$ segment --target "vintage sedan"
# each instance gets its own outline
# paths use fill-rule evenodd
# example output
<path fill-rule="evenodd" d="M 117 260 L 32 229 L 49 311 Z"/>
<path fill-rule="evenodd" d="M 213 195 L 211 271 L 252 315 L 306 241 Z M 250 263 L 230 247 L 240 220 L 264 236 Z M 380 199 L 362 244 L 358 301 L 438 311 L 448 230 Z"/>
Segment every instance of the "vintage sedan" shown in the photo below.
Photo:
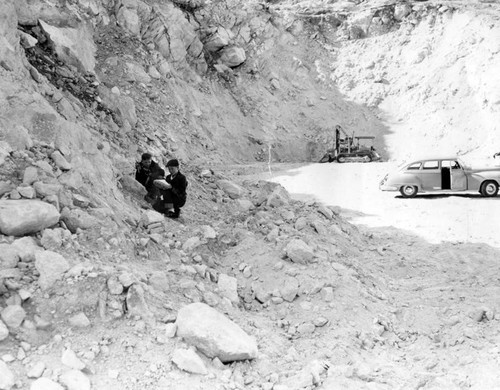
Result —
<path fill-rule="evenodd" d="M 408 198 L 414 197 L 420 192 L 424 193 L 433 192 L 452 193 L 470 191 L 478 191 L 483 197 L 496 197 L 498 192 L 500 181 L 500 167 L 471 168 L 457 157 L 439 158 L 415 160 L 408 164 L 406 164 L 396 172 L 386 175 L 380 183 L 380 189 L 384 191 L 399 191 L 403 197 Z"/>

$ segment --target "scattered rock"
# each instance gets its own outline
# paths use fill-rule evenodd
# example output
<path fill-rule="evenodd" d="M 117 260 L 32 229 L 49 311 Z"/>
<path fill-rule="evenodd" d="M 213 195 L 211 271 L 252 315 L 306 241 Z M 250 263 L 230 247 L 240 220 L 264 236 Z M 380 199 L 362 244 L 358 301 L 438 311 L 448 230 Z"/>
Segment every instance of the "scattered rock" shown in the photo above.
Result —
<path fill-rule="evenodd" d="M 130 176 L 124 175 L 120 180 L 123 189 L 133 194 L 142 199 L 147 193 L 147 191 L 144 186 L 132 177 Z"/>
<path fill-rule="evenodd" d="M 131 286 L 132 284 L 136 282 L 136 279 L 133 274 L 132 274 L 128 272 L 122 272 L 119 277 L 119 282 L 124 286 L 122 287 L 127 288 Z"/>
<path fill-rule="evenodd" d="M 43 377 L 34 381 L 31 385 L 30 390 L 65 390 L 62 386 L 48 378 Z"/>
<path fill-rule="evenodd" d="M 332 287 L 323 287 L 320 292 L 321 296 L 325 302 L 330 302 L 334 300 L 334 292 Z"/>
<path fill-rule="evenodd" d="M 71 326 L 81 328 L 89 327 L 91 323 L 90 322 L 87 316 L 82 312 L 81 312 L 69 318 L 69 322 Z"/>
<path fill-rule="evenodd" d="M 73 350 L 69 349 L 65 349 L 62 354 L 61 361 L 63 364 L 67 366 L 76 370 L 81 370 L 85 368 L 85 364 L 79 359 Z"/>
<path fill-rule="evenodd" d="M 15 384 L 16 379 L 14 374 L 6 364 L 6 363 L 1 360 L 0 361 L 0 390 L 8 390 L 12 389 Z"/>
<path fill-rule="evenodd" d="M 295 278 L 286 278 L 282 283 L 280 290 L 281 297 L 286 301 L 288 302 L 292 302 L 298 294 L 299 290 L 299 283 L 297 279 Z"/>
<path fill-rule="evenodd" d="M 39 197 L 46 197 L 54 195 L 56 195 L 61 191 L 62 187 L 60 184 L 54 183 L 46 183 L 39 181 L 38 181 L 33 184 L 33 187 Z"/>
<path fill-rule="evenodd" d="M 54 250 L 58 249 L 62 246 L 63 242 L 63 229 L 46 229 L 42 232 L 42 236 L 40 241 L 43 247 L 47 250 Z"/>
<path fill-rule="evenodd" d="M 38 232 L 46 228 L 54 225 L 59 221 L 60 215 L 58 211 L 53 205 L 37 200 L 0 200 L 0 232 L 5 235 L 20 236 Z"/>
<path fill-rule="evenodd" d="M 302 264 L 306 264 L 312 261 L 314 257 L 314 253 L 311 247 L 303 241 L 299 239 L 292 239 L 287 245 L 285 249 L 286 254 L 290 259 L 293 262 Z"/>
<path fill-rule="evenodd" d="M 188 253 L 192 251 L 197 247 L 201 245 L 201 242 L 199 237 L 197 236 L 193 236 L 195 237 L 191 237 L 185 241 L 182 247 L 182 250 Z"/>
<path fill-rule="evenodd" d="M 237 279 L 229 276 L 225 274 L 220 274 L 218 281 L 218 287 L 220 295 L 229 299 L 231 302 L 236 304 L 239 303 L 239 298 L 237 290 Z"/>
<path fill-rule="evenodd" d="M 160 213 L 153 210 L 147 210 L 142 213 L 140 223 L 146 228 L 151 225 L 158 223 L 163 223 L 165 219 L 164 215 Z"/>
<path fill-rule="evenodd" d="M 118 295 L 122 294 L 124 290 L 124 286 L 119 281 L 117 277 L 113 276 L 108 279 L 107 284 L 108 289 L 111 295 Z"/>
<path fill-rule="evenodd" d="M 151 315 L 151 313 L 145 299 L 144 295 L 144 291 L 142 287 L 134 283 L 128 290 L 126 299 L 127 309 L 128 313 L 133 316 L 136 315 L 140 316 L 142 318 L 149 318 Z"/>
<path fill-rule="evenodd" d="M 314 325 L 317 327 L 321 327 L 325 326 L 328 322 L 328 319 L 323 317 L 319 317 L 314 320 Z"/>
<path fill-rule="evenodd" d="M 280 186 L 274 189 L 274 190 L 269 196 L 266 202 L 266 205 L 272 207 L 279 208 L 277 207 L 282 207 L 286 205 L 290 202 L 290 196 L 286 190 L 286 189 Z"/>
<path fill-rule="evenodd" d="M 10 245 L 6 244 L 0 244 L 0 269 L 11 268 L 15 268 L 20 260 L 19 255 L 16 249 Z"/>
<path fill-rule="evenodd" d="M 38 170 L 35 166 L 30 166 L 25 169 L 23 176 L 23 184 L 30 185 L 37 181 L 38 177 Z"/>
<path fill-rule="evenodd" d="M 18 254 L 21 261 L 26 262 L 31 262 L 35 260 L 35 256 L 37 252 L 44 251 L 36 242 L 33 237 L 23 237 L 16 240 L 10 245 L 15 249 Z"/>
<path fill-rule="evenodd" d="M 52 286 L 57 280 L 61 279 L 64 273 L 70 269 L 69 264 L 63 256 L 55 252 L 49 251 L 45 251 L 43 252 L 36 252 L 35 257 L 35 266 L 40 274 L 38 282 L 41 289 L 45 290 Z"/>
<path fill-rule="evenodd" d="M 165 336 L 169 338 L 171 338 L 175 337 L 177 330 L 177 325 L 174 323 L 167 323 L 165 326 Z"/>
<path fill-rule="evenodd" d="M 91 384 L 89 378 L 79 370 L 71 370 L 65 372 L 60 376 L 59 380 L 65 387 L 66 385 L 67 390 L 91 390 Z"/>
<path fill-rule="evenodd" d="M 185 371 L 196 374 L 206 375 L 208 372 L 206 367 L 204 363 L 200 357 L 193 350 L 189 349 L 176 349 L 173 353 L 172 360 L 179 368 Z"/>
<path fill-rule="evenodd" d="M 208 225 L 204 225 L 200 227 L 204 238 L 207 239 L 213 239 L 217 238 L 217 233 L 214 228 Z"/>
<path fill-rule="evenodd" d="M 236 46 L 228 46 L 221 50 L 221 55 L 219 61 L 223 64 L 231 68 L 237 67 L 243 63 L 246 59 L 246 55 L 244 49 Z"/>
<path fill-rule="evenodd" d="M 229 197 L 233 199 L 237 199 L 241 197 L 246 193 L 245 189 L 235 183 L 232 182 L 228 180 L 220 180 L 216 182 L 217 186 L 225 192 Z"/>
<path fill-rule="evenodd" d="M 27 373 L 28 378 L 37 378 L 41 377 L 46 367 L 45 363 L 41 361 L 39 361 L 33 365 Z"/>
<path fill-rule="evenodd" d="M 21 306 L 17 305 L 8 306 L 1 311 L 1 317 L 3 321 L 8 328 L 15 329 L 19 328 L 26 316 L 26 312 Z"/>
<path fill-rule="evenodd" d="M 302 324 L 297 327 L 297 331 L 301 334 L 303 335 L 312 334 L 315 330 L 316 326 L 312 323 L 307 322 Z"/>
<path fill-rule="evenodd" d="M 246 334 L 239 326 L 217 311 L 206 304 L 200 303 L 193 303 L 182 308 L 178 313 L 176 322 L 177 326 L 177 336 L 182 338 L 188 343 L 193 345 L 207 356 L 212 358 L 217 357 L 223 362 L 230 362 L 240 360 L 254 359 L 257 355 L 257 345 L 254 339 Z"/>
<path fill-rule="evenodd" d="M 68 171 L 72 169 L 72 165 L 67 161 L 60 151 L 54 151 L 50 156 L 51 158 L 59 169 L 61 169 L 61 171 Z"/>
<path fill-rule="evenodd" d="M 61 218 L 72 233 L 76 233 L 77 229 L 81 229 L 83 230 L 90 229 L 98 225 L 99 223 L 98 219 L 92 216 L 83 210 L 79 209 L 70 209 L 65 207 L 61 213 Z"/>
<path fill-rule="evenodd" d="M 0 342 L 4 340 L 9 336 L 9 332 L 7 327 L 0 319 Z"/>
<path fill-rule="evenodd" d="M 149 283 L 155 290 L 164 292 L 169 290 L 169 281 L 167 276 L 164 272 L 158 271 L 153 273 L 152 274 L 148 280 Z"/>

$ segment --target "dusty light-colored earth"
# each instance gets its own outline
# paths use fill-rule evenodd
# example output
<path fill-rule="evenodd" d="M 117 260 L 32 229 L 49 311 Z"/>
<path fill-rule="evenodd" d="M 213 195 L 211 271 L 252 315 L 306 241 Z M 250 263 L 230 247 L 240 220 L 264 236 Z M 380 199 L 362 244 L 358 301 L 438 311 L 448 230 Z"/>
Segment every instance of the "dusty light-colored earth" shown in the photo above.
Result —
<path fill-rule="evenodd" d="M 282 185 L 291 193 L 298 197 L 312 197 L 323 203 L 349 210 L 352 222 L 373 227 L 393 227 L 413 233 L 435 244 L 443 242 L 470 242 L 487 244 L 499 248 L 500 240 L 498 233 L 500 226 L 500 203 L 495 199 L 482 198 L 479 193 L 449 194 L 422 194 L 413 199 L 403 199 L 398 192 L 381 192 L 378 187 L 385 174 L 397 169 L 394 163 L 373 163 L 371 164 L 315 164 L 287 172 L 283 177 L 279 172 L 273 175 L 272 180 Z"/>

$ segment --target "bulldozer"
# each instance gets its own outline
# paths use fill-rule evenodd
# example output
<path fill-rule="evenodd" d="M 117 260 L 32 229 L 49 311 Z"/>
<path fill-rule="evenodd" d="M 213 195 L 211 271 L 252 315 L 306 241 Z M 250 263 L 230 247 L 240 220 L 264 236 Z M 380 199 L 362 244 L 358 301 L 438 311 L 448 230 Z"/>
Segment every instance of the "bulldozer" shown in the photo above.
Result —
<path fill-rule="evenodd" d="M 354 136 L 354 134 L 350 135 L 338 124 L 335 128 L 335 144 L 334 148 L 328 149 L 324 156 L 318 162 L 323 163 L 337 161 L 338 163 L 353 162 L 367 162 L 378 161 L 382 158 L 376 151 L 373 145 L 375 137 L 373 136 Z"/>

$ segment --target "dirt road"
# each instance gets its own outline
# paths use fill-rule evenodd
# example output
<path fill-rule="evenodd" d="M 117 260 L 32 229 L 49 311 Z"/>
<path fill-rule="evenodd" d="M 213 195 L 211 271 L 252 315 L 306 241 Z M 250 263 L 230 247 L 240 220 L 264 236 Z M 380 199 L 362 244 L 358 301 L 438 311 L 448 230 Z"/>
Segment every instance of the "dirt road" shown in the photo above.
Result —
<path fill-rule="evenodd" d="M 432 243 L 446 242 L 458 242 L 485 243 L 495 247 L 500 247 L 500 197 L 491 199 L 482 197 L 478 194 L 442 195 L 422 194 L 413 199 L 403 199 L 398 192 L 381 192 L 377 186 L 386 173 L 396 168 L 392 163 L 355 164 L 334 164 L 315 164 L 275 175 L 271 180 L 280 183 L 290 192 L 299 198 L 314 197 L 325 204 L 338 206 L 352 212 L 345 214 L 352 218 L 352 222 L 374 227 L 390 226 L 409 231 L 422 237 Z"/>

